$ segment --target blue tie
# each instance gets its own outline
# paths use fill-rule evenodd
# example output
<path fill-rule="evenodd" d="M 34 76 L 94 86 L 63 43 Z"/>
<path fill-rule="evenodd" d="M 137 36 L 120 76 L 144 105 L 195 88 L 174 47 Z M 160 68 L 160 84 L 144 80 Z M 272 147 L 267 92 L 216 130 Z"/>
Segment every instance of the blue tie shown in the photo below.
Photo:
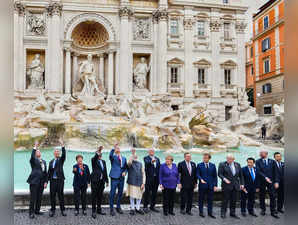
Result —
<path fill-rule="evenodd" d="M 253 182 L 255 180 L 255 176 L 253 172 L 253 168 L 250 168 L 250 172 Z"/>
<path fill-rule="evenodd" d="M 53 163 L 53 167 L 54 171 L 53 174 L 53 178 L 56 179 L 57 177 L 57 176 L 56 172 L 54 168 L 55 168 L 55 166 L 57 159 L 55 159 Z"/>

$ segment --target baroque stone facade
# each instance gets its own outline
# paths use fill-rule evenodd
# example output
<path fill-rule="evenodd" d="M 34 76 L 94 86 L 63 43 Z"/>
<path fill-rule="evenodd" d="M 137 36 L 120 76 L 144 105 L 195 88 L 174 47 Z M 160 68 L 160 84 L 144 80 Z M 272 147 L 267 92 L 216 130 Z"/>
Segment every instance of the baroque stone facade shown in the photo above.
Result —
<path fill-rule="evenodd" d="M 225 4 L 220 0 L 207 0 L 203 1 L 189 0 L 150 0 L 146 1 L 134 0 L 130 1 L 126 0 L 96 1 L 91 4 L 88 0 L 74 1 L 55 0 L 51 1 L 44 0 L 36 1 L 24 0 L 15 2 L 15 13 L 14 17 L 15 33 L 15 82 L 14 87 L 17 96 L 27 99 L 34 99 L 40 95 L 40 89 L 45 89 L 49 95 L 57 97 L 67 94 L 76 97 L 81 97 L 85 83 L 91 81 L 101 94 L 97 96 L 108 98 L 112 96 L 118 97 L 128 95 L 140 95 L 149 93 L 155 101 L 161 101 L 166 95 L 170 100 L 169 104 L 174 109 L 182 109 L 187 105 L 200 101 L 207 105 L 208 109 L 217 113 L 219 122 L 225 120 L 226 111 L 238 103 L 238 90 L 245 88 L 245 46 L 244 42 L 246 25 L 245 16 L 246 7 L 241 0 L 230 1 L 231 3 Z M 42 74 L 37 74 L 44 79 L 38 89 L 28 83 L 28 77 L 27 72 L 30 67 L 32 60 L 37 53 L 44 60 Z M 92 67 L 84 66 L 84 72 L 80 71 L 89 54 Z M 135 83 L 136 77 L 141 77 L 141 88 L 137 88 Z M 139 72 L 135 75 L 137 66 Z"/>

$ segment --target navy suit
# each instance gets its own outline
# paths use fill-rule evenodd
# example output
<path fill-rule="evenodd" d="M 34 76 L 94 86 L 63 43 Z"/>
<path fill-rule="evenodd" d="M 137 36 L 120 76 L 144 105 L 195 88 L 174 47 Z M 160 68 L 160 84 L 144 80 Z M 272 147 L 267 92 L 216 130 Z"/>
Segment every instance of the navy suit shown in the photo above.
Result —
<path fill-rule="evenodd" d="M 30 163 L 32 171 L 31 171 L 30 175 L 27 180 L 27 183 L 31 184 L 30 185 L 30 205 L 29 212 L 30 214 L 37 213 L 40 211 L 42 195 L 44 190 L 44 185 L 47 181 L 47 170 L 46 163 L 43 159 L 39 159 L 35 156 L 36 152 L 36 149 L 33 149 L 31 154 Z"/>
<path fill-rule="evenodd" d="M 159 158 L 158 158 L 154 156 L 156 161 L 154 165 L 152 162 L 152 158 L 148 155 L 149 156 L 144 157 L 145 170 L 146 180 L 145 186 L 144 201 L 144 208 L 148 208 L 147 207 L 149 203 L 149 198 L 151 194 L 151 198 L 150 207 L 151 209 L 155 207 L 156 198 L 159 184 L 159 176 L 160 162 Z"/>
<path fill-rule="evenodd" d="M 279 167 L 276 161 L 275 167 L 276 165 L 276 171 L 279 178 L 279 180 L 278 178 L 279 188 L 277 190 L 277 208 L 278 210 L 282 210 L 284 205 L 284 169 L 285 165 L 284 162 L 280 162 L 280 163 Z"/>
<path fill-rule="evenodd" d="M 276 213 L 276 191 L 274 187 L 274 183 L 278 183 L 279 181 L 279 177 L 276 171 L 276 163 L 275 161 L 271 159 L 267 159 L 268 163 L 267 162 L 267 166 L 263 160 L 264 159 L 258 159 L 256 162 L 256 166 L 259 171 L 260 177 L 260 192 L 259 196 L 260 200 L 260 206 L 261 210 L 265 212 L 266 211 L 265 200 L 266 191 L 267 189 L 269 194 L 270 200 L 270 209 L 271 213 Z M 268 177 L 272 182 L 271 184 L 267 182 L 266 182 L 265 178 Z"/>
<path fill-rule="evenodd" d="M 204 162 L 197 164 L 197 177 L 199 180 L 199 207 L 200 213 L 203 213 L 203 202 L 207 195 L 208 210 L 208 214 L 212 214 L 213 204 L 214 187 L 217 187 L 218 183 L 217 172 L 215 164 L 209 162 L 209 164 L 208 168 L 206 167 Z M 201 183 L 202 178 L 206 183 L 206 184 Z"/>
<path fill-rule="evenodd" d="M 73 171 L 74 175 L 73 182 L 74 193 L 75 207 L 76 210 L 79 210 L 79 203 L 81 199 L 82 209 L 85 210 L 86 210 L 86 194 L 88 186 L 89 183 L 90 185 L 90 172 L 89 167 L 85 164 L 83 164 L 83 171 L 80 169 L 78 164 L 75 164 L 73 167 Z"/>
<path fill-rule="evenodd" d="M 111 168 L 109 176 L 110 176 L 111 180 L 110 199 L 110 210 L 114 210 L 113 209 L 114 198 L 116 193 L 116 189 L 118 189 L 117 200 L 117 208 L 120 208 L 120 205 L 124 187 L 124 183 L 125 177 L 121 176 L 123 172 L 127 173 L 127 162 L 125 157 L 121 156 L 121 162 L 118 157 L 118 156 L 114 154 L 115 149 L 112 149 L 110 153 L 109 157 L 111 164 Z"/>
<path fill-rule="evenodd" d="M 248 193 L 246 193 L 243 191 L 241 191 L 241 212 L 245 213 L 247 208 L 249 213 L 253 213 L 254 209 L 255 197 L 256 189 L 259 188 L 260 184 L 260 175 L 258 169 L 255 167 L 252 168 L 254 172 L 254 180 L 249 168 L 246 166 L 242 168 L 242 170 L 244 185 L 245 188 Z"/>

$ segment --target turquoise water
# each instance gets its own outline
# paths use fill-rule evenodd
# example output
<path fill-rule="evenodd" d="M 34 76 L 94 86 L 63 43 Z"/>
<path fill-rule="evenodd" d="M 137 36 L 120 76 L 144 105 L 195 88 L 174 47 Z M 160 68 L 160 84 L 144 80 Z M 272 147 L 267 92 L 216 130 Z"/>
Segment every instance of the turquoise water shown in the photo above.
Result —
<path fill-rule="evenodd" d="M 27 151 L 18 151 L 14 153 L 14 190 L 29 190 L 29 186 L 26 181 L 31 171 L 29 160 L 31 155 L 31 150 Z M 91 171 L 91 159 L 95 154 L 92 152 L 87 152 L 67 150 L 66 154 L 66 160 L 64 166 L 64 171 L 66 179 L 65 182 L 65 189 L 72 189 L 72 182 L 73 178 L 72 167 L 76 162 L 74 157 L 78 154 L 84 155 L 84 163 L 88 165 Z M 258 154 L 259 149 L 255 147 L 241 147 L 238 149 L 233 151 L 237 162 L 239 162 L 242 166 L 246 166 L 246 159 L 249 157 L 253 157 L 258 158 L 259 152 Z M 220 161 L 224 161 L 227 153 L 218 153 L 212 155 L 211 162 L 215 163 L 217 167 Z M 53 149 L 48 149 L 46 150 L 42 150 L 42 158 L 47 161 L 47 166 L 49 162 L 53 157 Z M 174 158 L 174 163 L 177 163 L 183 160 L 183 153 L 177 153 L 173 154 Z M 103 151 L 103 159 L 107 161 L 108 172 L 110 169 L 110 163 L 108 157 L 110 151 Z M 202 158 L 202 154 L 192 154 L 192 160 L 196 163 L 201 162 Z M 138 150 L 137 153 L 138 157 L 143 161 L 143 157 L 147 155 L 147 150 Z M 161 162 L 163 162 L 166 154 L 162 151 L 157 151 L 156 156 L 160 158 Z M 130 155 L 130 151 L 123 151 L 122 154 L 128 158 Z M 269 156 L 273 157 L 275 150 L 269 150 Z"/>

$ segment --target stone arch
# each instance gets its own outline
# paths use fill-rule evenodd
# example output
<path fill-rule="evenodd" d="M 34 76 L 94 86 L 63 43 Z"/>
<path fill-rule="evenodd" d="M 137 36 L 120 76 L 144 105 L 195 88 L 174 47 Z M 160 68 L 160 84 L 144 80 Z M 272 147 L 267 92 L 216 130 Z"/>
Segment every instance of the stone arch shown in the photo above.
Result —
<path fill-rule="evenodd" d="M 204 58 L 203 58 L 199 60 L 198 60 L 193 63 L 194 66 L 199 67 L 211 67 L 211 62 Z"/>
<path fill-rule="evenodd" d="M 116 34 L 112 24 L 108 19 L 101 15 L 97 13 L 82 13 L 71 18 L 70 20 L 66 25 L 64 29 L 64 35 L 66 40 L 71 40 L 72 33 L 73 31 L 80 23 L 88 21 L 92 21 L 96 22 L 100 24 L 105 28 L 108 33 L 109 37 L 109 41 L 115 41 L 116 37 Z"/>

